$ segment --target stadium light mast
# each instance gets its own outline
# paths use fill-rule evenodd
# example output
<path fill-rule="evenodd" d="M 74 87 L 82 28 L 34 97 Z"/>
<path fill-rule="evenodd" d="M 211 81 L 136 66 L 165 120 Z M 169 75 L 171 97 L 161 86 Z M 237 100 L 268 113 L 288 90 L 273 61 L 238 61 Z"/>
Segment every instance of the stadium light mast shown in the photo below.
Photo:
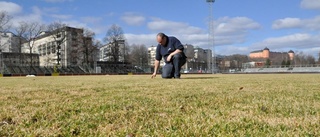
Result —
<path fill-rule="evenodd" d="M 0 65 L 0 74 L 4 75 L 3 74 L 3 66 L 4 68 L 3 59 L 3 54 L 1 48 L 0 50 L 0 56 L 1 60 Z"/>
<path fill-rule="evenodd" d="M 209 5 L 209 13 L 208 30 L 208 43 L 211 47 L 212 45 L 212 54 L 211 59 L 208 60 L 208 67 L 211 66 L 211 71 L 214 75 L 216 72 L 216 65 L 215 67 L 216 63 L 216 58 L 214 42 L 214 31 L 213 14 L 213 2 L 214 4 L 215 0 L 206 0 L 206 1 Z M 210 62 L 212 63 L 210 66 Z M 210 57 L 210 55 L 207 56 Z"/>

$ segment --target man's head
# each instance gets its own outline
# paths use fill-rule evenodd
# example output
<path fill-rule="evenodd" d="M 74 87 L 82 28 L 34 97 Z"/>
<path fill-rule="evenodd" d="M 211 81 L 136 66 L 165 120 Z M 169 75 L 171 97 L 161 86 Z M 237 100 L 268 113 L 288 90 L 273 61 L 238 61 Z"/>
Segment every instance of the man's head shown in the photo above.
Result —
<path fill-rule="evenodd" d="M 163 33 L 158 33 L 157 36 L 157 41 L 160 45 L 165 46 L 165 45 L 167 41 L 167 36 Z"/>

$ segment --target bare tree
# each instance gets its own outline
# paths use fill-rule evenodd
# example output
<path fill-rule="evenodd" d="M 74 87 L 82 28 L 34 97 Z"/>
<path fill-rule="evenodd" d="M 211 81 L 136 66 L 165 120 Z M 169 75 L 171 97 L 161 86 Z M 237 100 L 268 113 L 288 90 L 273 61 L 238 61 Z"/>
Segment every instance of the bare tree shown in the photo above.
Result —
<path fill-rule="evenodd" d="M 19 38 L 19 42 L 17 43 L 20 43 L 16 46 L 18 46 L 18 52 L 21 53 L 22 51 L 23 42 L 24 44 L 26 41 L 24 37 L 27 31 L 27 23 L 23 22 L 19 22 L 19 24 L 15 29 L 15 33 Z"/>
<path fill-rule="evenodd" d="M 3 31 L 4 35 L 6 32 L 11 26 L 10 22 L 12 18 L 9 14 L 8 16 L 8 13 L 4 11 L 0 11 L 0 35 L 3 35 L 1 34 Z M 0 46 L 0 50 L 4 50 L 2 49 L 4 45 L 8 44 L 12 41 L 2 41 L 1 38 L 2 40 L 2 36 L 0 36 Z M 2 43 L 3 42 L 5 43 Z"/>
<path fill-rule="evenodd" d="M 15 27 L 14 31 L 15 29 L 15 34 L 17 35 L 18 39 L 17 43 L 18 43 L 15 48 L 18 49 L 19 59 L 19 63 L 17 64 L 24 64 L 22 63 L 25 58 L 23 56 L 22 51 L 23 43 L 27 42 L 26 41 L 25 37 L 24 39 L 24 35 L 25 35 L 27 31 L 27 27 L 28 27 L 26 23 L 22 22 L 21 21 L 17 27 Z"/>
<path fill-rule="evenodd" d="M 32 55 L 35 42 L 36 38 L 41 34 L 41 32 L 45 30 L 45 25 L 41 24 L 38 22 L 20 22 L 18 28 L 21 28 L 21 30 L 24 30 L 20 32 L 25 32 L 20 35 L 26 40 L 26 47 L 29 52 L 30 56 L 30 66 L 34 65 L 33 64 L 33 59 Z"/>
<path fill-rule="evenodd" d="M 132 45 L 131 48 L 132 49 L 130 53 L 130 62 L 133 64 L 138 65 L 142 67 L 146 65 L 147 63 L 148 65 L 148 50 L 146 46 L 144 45 Z"/>
<path fill-rule="evenodd" d="M 102 42 L 100 40 L 94 39 L 93 40 L 93 46 L 95 51 L 93 51 L 91 55 L 94 62 L 95 64 L 96 62 L 97 60 L 98 62 L 99 56 L 99 48 L 103 46 Z"/>
<path fill-rule="evenodd" d="M 67 25 L 63 23 L 59 22 L 53 22 L 47 26 L 47 30 L 51 38 L 52 36 L 53 40 L 53 44 L 49 49 L 50 51 L 50 49 L 55 53 L 57 54 L 57 65 L 60 65 L 61 57 L 61 48 L 63 44 L 67 39 L 67 35 L 65 33 L 66 29 L 65 31 Z M 49 61 L 53 61 L 53 59 L 49 59 Z"/>
<path fill-rule="evenodd" d="M 320 64 L 320 51 L 318 54 L 318 60 L 317 64 Z"/>
<path fill-rule="evenodd" d="M 0 32 L 3 31 L 7 31 L 11 26 L 10 22 L 12 18 L 6 11 L 0 11 Z"/>
<path fill-rule="evenodd" d="M 304 62 L 304 57 L 305 57 L 303 53 L 304 52 L 294 52 L 296 53 L 294 59 L 294 65 L 302 65 L 306 62 Z"/>
<path fill-rule="evenodd" d="M 316 63 L 315 59 L 316 58 L 311 55 L 304 54 L 303 52 L 295 52 L 297 53 L 294 58 L 294 65 L 303 65 L 301 66 L 306 65 L 314 65 Z"/>
<path fill-rule="evenodd" d="M 311 55 L 307 55 L 306 57 L 306 61 L 308 65 L 312 65 L 316 64 L 315 57 Z"/>
<path fill-rule="evenodd" d="M 93 64 L 96 58 L 95 56 L 97 51 L 98 47 L 102 45 L 101 44 L 100 41 L 94 40 L 95 33 L 94 32 L 87 29 L 84 29 L 84 31 L 82 37 L 79 39 L 81 40 L 80 42 L 82 46 L 81 49 L 81 51 L 83 55 L 83 64 L 93 66 Z"/>
<path fill-rule="evenodd" d="M 130 51 L 130 47 L 127 41 L 125 41 L 123 46 L 121 47 L 123 59 L 124 62 L 129 62 L 130 55 L 129 54 L 131 50 Z"/>
<path fill-rule="evenodd" d="M 230 67 L 230 68 L 235 69 L 241 69 L 242 67 L 242 63 L 245 63 L 249 61 L 249 57 L 247 55 L 235 54 L 233 55 L 228 56 L 226 57 L 230 62 L 231 60 Z"/>
<path fill-rule="evenodd" d="M 125 40 L 124 33 L 121 27 L 117 26 L 118 25 L 113 24 L 109 29 L 107 32 L 106 37 L 104 39 L 105 42 L 109 44 L 110 44 L 109 52 L 107 52 L 107 55 L 111 60 L 112 61 L 116 63 L 117 62 L 119 62 L 119 58 L 120 56 L 124 57 L 123 52 L 120 52 L 121 50 L 121 44 L 123 44 L 122 46 L 125 46 L 124 41 Z M 123 50 L 125 49 L 124 47 Z"/>

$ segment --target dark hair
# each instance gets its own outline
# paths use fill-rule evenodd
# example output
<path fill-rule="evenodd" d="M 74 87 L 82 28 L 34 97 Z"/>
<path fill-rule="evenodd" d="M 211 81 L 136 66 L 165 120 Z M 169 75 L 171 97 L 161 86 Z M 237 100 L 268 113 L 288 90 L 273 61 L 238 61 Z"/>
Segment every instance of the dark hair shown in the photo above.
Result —
<path fill-rule="evenodd" d="M 163 38 L 167 36 L 163 33 L 161 32 L 156 35 L 159 36 L 163 39 Z"/>

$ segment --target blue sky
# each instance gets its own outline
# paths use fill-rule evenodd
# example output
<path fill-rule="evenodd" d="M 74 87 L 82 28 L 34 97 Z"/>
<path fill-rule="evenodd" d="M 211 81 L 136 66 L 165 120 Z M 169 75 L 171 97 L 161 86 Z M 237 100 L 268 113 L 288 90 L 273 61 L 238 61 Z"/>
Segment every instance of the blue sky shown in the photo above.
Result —
<path fill-rule="evenodd" d="M 155 37 L 158 32 L 163 32 L 178 37 L 183 44 L 190 44 L 204 48 L 213 48 L 208 43 L 208 27 L 209 7 L 205 0 L 117 0 L 14 0 L 8 0 L 4 1 L 0 1 L 0 10 L 6 10 L 13 17 L 12 24 L 16 25 L 21 21 L 36 21 L 48 24 L 54 21 L 60 21 L 74 27 L 88 28 L 96 33 L 96 39 L 103 39 L 109 27 L 113 24 L 117 24 L 124 30 L 125 36 L 129 44 L 143 44 L 147 46 L 156 45 Z M 271 51 L 284 52 L 291 50 L 312 55 L 317 59 L 320 51 L 320 0 L 225 0 L 216 0 L 213 6 L 214 32 L 215 53 L 223 55 L 240 54 L 244 54 L 248 55 L 251 51 L 258 50 L 268 47 Z"/>

